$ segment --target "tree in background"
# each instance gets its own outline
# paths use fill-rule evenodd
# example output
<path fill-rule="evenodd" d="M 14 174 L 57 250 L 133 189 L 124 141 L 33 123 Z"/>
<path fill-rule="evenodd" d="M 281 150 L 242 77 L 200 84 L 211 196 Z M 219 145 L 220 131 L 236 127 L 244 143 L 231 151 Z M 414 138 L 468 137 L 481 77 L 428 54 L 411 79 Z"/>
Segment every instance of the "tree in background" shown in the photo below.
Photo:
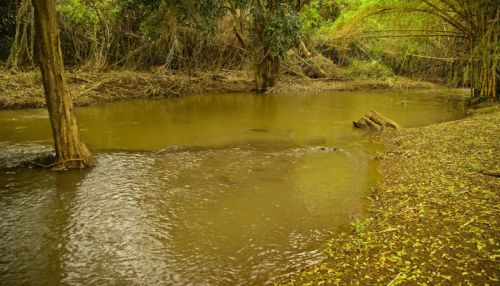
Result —
<path fill-rule="evenodd" d="M 354 51 L 353 47 L 358 47 L 358 54 L 352 53 L 350 57 L 358 57 L 377 58 L 401 70 L 414 66 L 419 74 L 429 73 L 429 78 L 437 78 L 429 72 L 437 67 L 444 67 L 443 71 L 448 70 L 449 74 L 455 76 L 460 73 L 467 85 L 471 87 L 473 102 L 488 100 L 493 101 L 498 100 L 498 93 L 500 45 L 498 40 L 500 32 L 500 3 L 496 0 L 483 0 L 479 1 L 463 0 L 352 0 L 343 1 L 343 9 L 341 19 L 331 25 L 332 29 L 327 34 L 337 40 L 337 50 Z M 441 73 L 439 77 L 447 77 Z"/>
<path fill-rule="evenodd" d="M 45 94 L 45 97 L 51 124 L 56 154 L 56 161 L 53 165 L 59 168 L 77 168 L 93 166 L 95 162 L 90 152 L 80 137 L 72 101 L 65 79 L 63 61 L 60 42 L 60 34 L 57 23 L 55 4 L 53 0 L 33 0 L 34 11 L 36 56 L 40 67 Z"/>
<path fill-rule="evenodd" d="M 304 1 L 296 0 L 281 1 L 277 0 L 178 0 L 170 2 L 170 7 L 175 7 L 178 15 L 183 15 L 184 19 L 192 18 L 199 28 L 209 34 L 214 32 L 220 19 L 230 16 L 233 21 L 233 31 L 241 47 L 253 62 L 256 86 L 256 90 L 263 91 L 277 83 L 280 67 L 280 63 L 286 56 L 287 52 L 293 45 L 298 43 L 300 38 L 300 22 L 297 12 L 302 6 Z"/>
<path fill-rule="evenodd" d="M 18 9 L 15 18 L 15 26 L 8 28 L 9 20 L 9 15 L 12 21 L 12 15 L 6 14 L 3 19 L 3 23 L 6 27 L 5 34 L 1 33 L 4 35 L 14 32 L 14 36 L 11 42 L 9 55 L 6 62 L 6 66 L 10 68 L 15 69 L 21 66 L 32 66 L 34 63 L 33 51 L 34 53 L 34 23 L 33 8 L 31 0 L 20 0 L 19 2 L 13 1 L 10 2 L 10 7 L 4 11 L 6 12 L 15 7 Z"/>
<path fill-rule="evenodd" d="M 289 49 L 303 40 L 305 45 L 299 44 L 299 57 L 303 47 L 322 58 L 344 69 L 338 76 L 344 78 L 375 77 L 395 74 L 457 86 L 471 86 L 473 101 L 498 100 L 499 16 L 498 1 L 489 0 L 286 0 L 64 0 L 56 2 L 66 63 L 73 68 L 96 71 L 110 68 L 145 69 L 162 66 L 166 69 L 187 71 L 221 69 L 239 69 L 250 65 L 255 74 L 256 90 L 264 90 L 276 83 L 281 65 Z M 15 4 L 7 10 L 0 11 L 0 16 L 8 15 L 0 20 L 0 58 L 9 68 L 31 64 L 33 44 L 31 0 L 7 0 Z M 9 59 L 5 55 L 6 47 L 12 47 Z M 13 24 L 16 13 L 12 10 L 17 10 L 17 23 Z"/>
<path fill-rule="evenodd" d="M 499 39 L 500 31 L 500 3 L 496 0 L 483 0 L 479 1 L 465 0 L 420 0 L 403 2 L 403 9 L 412 13 L 423 13 L 435 17 L 440 20 L 441 25 L 448 28 L 448 34 L 454 33 L 454 36 L 460 36 L 467 40 L 467 45 L 461 47 L 462 53 L 468 56 L 469 66 L 467 70 L 471 85 L 473 101 L 492 100 L 490 101 L 498 100 L 499 85 L 498 84 L 500 67 L 498 63 L 500 55 Z"/>
<path fill-rule="evenodd" d="M 294 45 L 298 44 L 300 37 L 300 22 L 297 14 L 292 7 L 293 1 L 278 1 L 274 0 L 262 1 L 258 0 L 253 2 L 252 13 L 252 22 L 251 39 L 253 40 L 254 58 L 254 68 L 256 89 L 260 91 L 264 91 L 269 87 L 276 85 L 278 79 L 281 61 L 285 58 L 288 50 Z M 297 5 L 296 7 L 300 7 L 300 0 Z"/>
<path fill-rule="evenodd" d="M 237 68 L 249 61 L 255 71 L 256 89 L 263 90 L 275 84 L 279 73 L 280 62 L 284 59 L 288 50 L 300 39 L 300 21 L 297 13 L 307 1 L 293 0 L 280 1 L 274 0 L 110 0 L 103 1 L 86 0 L 67 0 L 58 2 L 59 20 L 61 27 L 67 64 L 77 68 L 95 71 L 117 66 L 135 69 L 147 68 L 154 65 L 162 65 L 166 68 L 183 70 L 221 68 Z M 33 9 L 30 0 L 19 0 L 16 31 L 9 58 L 6 62 L 8 67 L 30 66 L 33 44 L 32 20 Z"/>

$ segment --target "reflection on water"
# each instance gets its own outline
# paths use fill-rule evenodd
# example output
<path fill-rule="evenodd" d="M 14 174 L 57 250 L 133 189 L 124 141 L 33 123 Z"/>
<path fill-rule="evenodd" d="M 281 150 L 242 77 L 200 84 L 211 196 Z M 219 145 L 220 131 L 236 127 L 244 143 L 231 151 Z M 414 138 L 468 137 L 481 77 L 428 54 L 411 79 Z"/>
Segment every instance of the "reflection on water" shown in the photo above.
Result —
<path fill-rule="evenodd" d="M 327 239 L 365 213 L 367 190 L 377 181 L 376 162 L 372 159 L 378 147 L 369 143 L 364 132 L 352 130 L 350 122 L 373 108 L 408 127 L 460 117 L 458 105 L 448 103 L 444 97 L 427 98 L 422 95 L 344 93 L 332 94 L 303 94 L 257 96 L 248 94 L 195 96 L 172 100 L 126 102 L 79 109 L 78 116 L 85 140 L 96 153 L 98 166 L 92 170 L 58 173 L 36 170 L 19 170 L 0 174 L 0 284 L 30 284 L 141 285 L 177 284 L 205 285 L 262 284 L 299 266 L 321 259 L 321 246 Z M 12 145 L 5 152 L 20 144 L 51 144 L 48 123 L 44 110 L 0 111 L 0 146 Z"/>

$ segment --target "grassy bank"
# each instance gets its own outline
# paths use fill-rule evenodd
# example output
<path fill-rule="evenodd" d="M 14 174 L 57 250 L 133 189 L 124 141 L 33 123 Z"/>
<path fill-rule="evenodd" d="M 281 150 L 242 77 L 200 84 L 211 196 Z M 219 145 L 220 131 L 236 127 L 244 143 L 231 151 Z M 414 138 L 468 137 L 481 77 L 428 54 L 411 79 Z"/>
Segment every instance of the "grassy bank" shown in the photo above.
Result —
<path fill-rule="evenodd" d="M 221 70 L 216 72 L 169 73 L 165 72 L 111 71 L 98 73 L 74 72 L 68 72 L 67 76 L 69 86 L 75 105 L 82 106 L 127 99 L 146 98 L 174 97 L 198 93 L 217 93 L 249 91 L 254 87 L 252 71 L 237 71 Z M 269 90 L 274 92 L 283 91 L 350 90 L 437 88 L 434 84 L 395 77 L 385 79 L 349 80 L 340 81 L 329 79 L 306 79 L 284 74 L 277 86 Z M 40 108 L 45 106 L 41 76 L 38 71 L 26 72 L 16 72 L 5 70 L 0 70 L 0 109 L 31 108 Z"/>
<path fill-rule="evenodd" d="M 353 224 L 352 231 L 333 238 L 326 247 L 328 259 L 307 269 L 299 270 L 285 280 L 282 284 L 307 285 L 396 285 L 400 284 L 409 285 L 498 285 L 500 277 L 500 184 L 499 143 L 500 109 L 496 106 L 485 113 L 477 114 L 461 120 L 383 134 L 377 139 L 393 147 L 381 157 L 382 182 L 370 195 L 369 219 Z"/>

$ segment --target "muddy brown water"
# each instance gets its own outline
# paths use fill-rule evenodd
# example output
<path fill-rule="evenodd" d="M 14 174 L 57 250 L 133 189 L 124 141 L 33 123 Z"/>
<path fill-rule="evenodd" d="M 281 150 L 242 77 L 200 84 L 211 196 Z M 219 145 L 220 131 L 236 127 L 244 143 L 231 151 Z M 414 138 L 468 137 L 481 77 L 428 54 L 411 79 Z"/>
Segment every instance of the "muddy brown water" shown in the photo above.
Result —
<path fill-rule="evenodd" d="M 462 117 L 462 104 L 441 94 L 378 92 L 370 93 L 330 93 L 256 95 L 252 94 L 202 95 L 174 99 L 122 102 L 77 109 L 77 114 L 83 137 L 95 155 L 99 165 L 93 169 L 60 173 L 27 169 L 0 172 L 0 284 L 73 285 L 204 285 L 265 284 L 300 267 L 322 259 L 321 247 L 335 234 L 366 216 L 368 190 L 378 181 L 377 162 L 373 158 L 382 147 L 371 143 L 366 132 L 351 129 L 351 121 L 374 109 L 407 127 L 421 126 Z M 0 111 L 0 152 L 3 156 L 50 146 L 51 139 L 47 113 L 43 110 Z"/>

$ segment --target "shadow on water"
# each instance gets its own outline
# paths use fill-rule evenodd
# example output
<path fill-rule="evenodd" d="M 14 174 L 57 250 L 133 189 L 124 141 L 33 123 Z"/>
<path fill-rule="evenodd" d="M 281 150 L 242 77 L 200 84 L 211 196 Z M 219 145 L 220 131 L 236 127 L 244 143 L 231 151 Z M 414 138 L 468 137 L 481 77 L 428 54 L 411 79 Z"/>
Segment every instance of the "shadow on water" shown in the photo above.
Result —
<path fill-rule="evenodd" d="M 67 224 L 70 216 L 72 203 L 77 191 L 77 187 L 85 177 L 88 171 L 74 171 L 62 173 L 49 172 L 37 170 L 12 170 L 0 175 L 0 215 L 2 219 L 0 223 L 0 253 L 2 253 L 0 279 L 6 285 L 14 285 L 31 284 L 35 282 L 40 285 L 59 285 L 65 275 L 61 268 L 61 260 L 64 253 L 64 241 Z"/>

